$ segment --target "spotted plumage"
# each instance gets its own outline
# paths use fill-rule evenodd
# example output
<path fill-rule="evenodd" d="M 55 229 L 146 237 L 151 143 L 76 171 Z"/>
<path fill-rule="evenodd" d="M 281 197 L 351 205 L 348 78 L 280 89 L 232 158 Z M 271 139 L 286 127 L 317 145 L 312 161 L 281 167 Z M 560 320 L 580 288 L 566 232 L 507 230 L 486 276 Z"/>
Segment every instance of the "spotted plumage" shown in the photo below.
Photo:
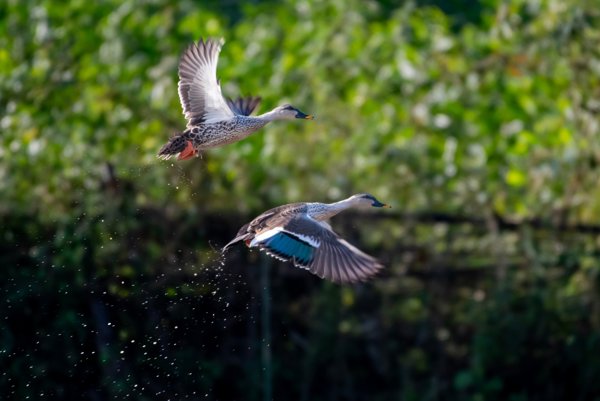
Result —
<path fill-rule="evenodd" d="M 203 150 L 236 142 L 245 138 L 272 121 L 291 119 L 312 119 L 312 117 L 287 104 L 276 108 L 269 112 L 258 116 L 251 115 L 260 102 L 260 97 L 249 97 L 232 100 L 222 97 L 220 84 L 216 76 L 218 57 L 224 42 L 223 39 L 201 39 L 196 43 L 191 45 L 184 53 L 179 64 L 179 78 L 178 91 L 184 115 L 188 122 L 186 130 L 173 136 L 158 152 L 159 157 L 165 159 L 177 155 L 179 160 L 189 159 Z"/>
<path fill-rule="evenodd" d="M 369 194 L 358 194 L 333 204 L 315 203 L 296 203 L 280 206 L 265 212 L 240 229 L 236 237 L 223 248 L 223 252 L 237 242 L 243 241 L 250 248 L 255 247 L 269 255 L 283 261 L 291 261 L 294 266 L 305 269 L 318 276 L 339 283 L 347 283 L 363 281 L 374 275 L 382 266 L 377 260 L 361 251 L 337 235 L 325 221 L 346 209 L 360 207 L 387 207 Z"/>

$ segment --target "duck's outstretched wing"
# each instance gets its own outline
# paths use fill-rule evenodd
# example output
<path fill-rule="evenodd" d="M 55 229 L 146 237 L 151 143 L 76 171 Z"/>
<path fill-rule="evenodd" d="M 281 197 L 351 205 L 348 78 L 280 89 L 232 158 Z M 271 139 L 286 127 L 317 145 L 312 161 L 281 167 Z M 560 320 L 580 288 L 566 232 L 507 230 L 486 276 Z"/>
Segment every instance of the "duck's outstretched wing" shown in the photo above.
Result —
<path fill-rule="evenodd" d="M 251 115 L 261 101 L 261 97 L 246 97 L 244 98 L 240 97 L 234 100 L 227 98 L 226 99 L 228 105 L 233 112 L 238 115 L 247 116 Z"/>
<path fill-rule="evenodd" d="M 296 267 L 306 269 L 320 277 L 339 283 L 348 283 L 367 280 L 383 267 L 377 260 L 361 251 L 334 233 L 329 226 L 314 220 L 305 215 L 306 214 L 283 216 L 279 215 L 271 216 L 267 224 L 261 224 L 262 228 L 256 231 L 252 230 L 252 223 L 242 228 L 233 242 L 244 240 L 249 247 L 256 247 L 270 255 L 281 260 L 293 262 Z"/>
<path fill-rule="evenodd" d="M 202 123 L 211 123 L 232 118 L 234 114 L 222 96 L 220 85 L 216 75 L 218 57 L 224 41 L 223 39 L 214 39 L 210 38 L 205 41 L 201 39 L 188 47 L 181 58 L 179 65 L 179 79 L 178 90 L 183 112 L 188 122 L 188 127 Z"/>

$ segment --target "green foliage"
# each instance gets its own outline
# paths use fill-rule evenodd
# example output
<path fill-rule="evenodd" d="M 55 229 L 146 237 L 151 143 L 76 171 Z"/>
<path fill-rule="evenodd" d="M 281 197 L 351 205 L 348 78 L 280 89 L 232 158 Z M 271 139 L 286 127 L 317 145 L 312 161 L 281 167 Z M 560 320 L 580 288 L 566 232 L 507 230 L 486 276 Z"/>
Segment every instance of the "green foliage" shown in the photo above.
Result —
<path fill-rule="evenodd" d="M 260 289 L 257 254 L 231 258 L 223 268 L 211 248 L 224 244 L 245 220 L 270 206 L 301 200 L 331 201 L 358 191 L 370 191 L 402 212 L 375 219 L 355 215 L 334 224 L 352 242 L 384 259 L 387 269 L 373 284 L 348 288 L 329 285 L 282 264 L 272 271 L 272 351 L 275 399 L 527 400 L 600 399 L 598 355 L 600 351 L 600 254 L 597 237 L 600 220 L 598 113 L 600 109 L 600 14 L 592 2 L 562 1 L 401 2 L 356 0 L 259 2 L 75 1 L 67 2 L 7 0 L 0 7 L 0 264 L 5 268 L 0 284 L 4 302 L 0 309 L 0 392 L 10 399 L 261 399 L 261 360 Z M 189 162 L 161 162 L 154 155 L 171 134 L 185 127 L 177 94 L 177 60 L 189 42 L 208 36 L 225 36 L 218 72 L 226 96 L 261 95 L 261 112 L 286 101 L 318 117 L 314 120 L 273 124 L 242 142 L 210 151 Z"/>
<path fill-rule="evenodd" d="M 142 183 L 141 204 L 176 202 L 185 206 L 191 197 L 211 209 L 261 210 L 262 205 L 304 199 L 333 199 L 365 188 L 409 210 L 441 210 L 480 213 L 487 210 L 516 217 L 551 217 L 558 209 L 575 221 L 598 221 L 597 183 L 597 146 L 594 113 L 598 95 L 588 89 L 599 85 L 594 66 L 598 59 L 594 10 L 551 2 L 535 6 L 519 1 L 487 9 L 480 23 L 452 31 L 452 21 L 438 9 L 405 5 L 384 16 L 377 3 L 357 1 L 312 2 L 299 5 L 245 7 L 244 18 L 229 28 L 223 17 L 187 2 L 171 5 L 157 3 L 105 2 L 93 5 L 75 2 L 66 7 L 45 3 L 7 2 L 9 18 L 2 23 L 2 106 L 6 111 L 3 122 L 1 183 L 7 206 L 63 213 L 74 202 L 88 202 L 85 192 L 95 189 L 105 163 L 115 164 L 118 176 Z M 177 167 L 154 160 L 157 148 L 183 125 L 176 90 L 176 61 L 188 42 L 209 35 L 226 36 L 219 72 L 226 95 L 259 94 L 264 98 L 263 110 L 287 100 L 319 117 L 313 123 L 275 124 L 244 142 L 206 153 L 203 160 Z M 47 170 L 63 172 L 48 177 Z"/>

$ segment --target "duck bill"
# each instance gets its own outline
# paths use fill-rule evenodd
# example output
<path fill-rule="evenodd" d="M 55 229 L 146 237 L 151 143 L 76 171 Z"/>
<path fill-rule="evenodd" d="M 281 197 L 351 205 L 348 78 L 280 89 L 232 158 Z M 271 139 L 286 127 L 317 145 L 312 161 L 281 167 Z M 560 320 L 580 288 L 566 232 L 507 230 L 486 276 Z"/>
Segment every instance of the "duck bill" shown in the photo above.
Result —
<path fill-rule="evenodd" d="M 376 201 L 371 205 L 374 207 L 380 207 L 387 208 L 391 208 L 391 205 L 386 204 L 378 201 Z"/>
<path fill-rule="evenodd" d="M 301 119 L 313 120 L 314 118 L 314 116 L 312 115 L 308 115 L 300 111 L 298 111 L 296 115 L 296 118 Z"/>

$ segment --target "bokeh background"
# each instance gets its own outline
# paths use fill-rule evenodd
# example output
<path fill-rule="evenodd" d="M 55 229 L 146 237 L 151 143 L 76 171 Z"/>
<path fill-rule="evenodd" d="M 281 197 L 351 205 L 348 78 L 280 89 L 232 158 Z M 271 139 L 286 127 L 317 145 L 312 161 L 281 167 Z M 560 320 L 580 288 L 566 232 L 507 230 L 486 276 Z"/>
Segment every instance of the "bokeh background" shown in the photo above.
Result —
<path fill-rule="evenodd" d="M 4 400 L 506 400 L 600 400 L 600 7 L 597 1 L 556 0 L 412 1 L 375 0 L 196 1 L 97 1 L 5 0 L 0 5 L 0 397 Z M 366 190 L 394 207 L 381 213 L 346 213 L 333 220 L 334 229 L 387 265 L 382 274 L 367 284 L 339 286 L 239 247 L 222 259 L 218 251 L 246 221 L 270 207 L 297 201 L 332 201 Z M 274 123 L 252 137 L 186 162 L 160 161 L 154 156 L 163 142 L 185 125 L 177 95 L 177 62 L 188 43 L 208 35 L 226 38 L 218 69 L 225 95 L 261 95 L 261 112 L 285 101 L 317 116 L 317 120 Z"/>

